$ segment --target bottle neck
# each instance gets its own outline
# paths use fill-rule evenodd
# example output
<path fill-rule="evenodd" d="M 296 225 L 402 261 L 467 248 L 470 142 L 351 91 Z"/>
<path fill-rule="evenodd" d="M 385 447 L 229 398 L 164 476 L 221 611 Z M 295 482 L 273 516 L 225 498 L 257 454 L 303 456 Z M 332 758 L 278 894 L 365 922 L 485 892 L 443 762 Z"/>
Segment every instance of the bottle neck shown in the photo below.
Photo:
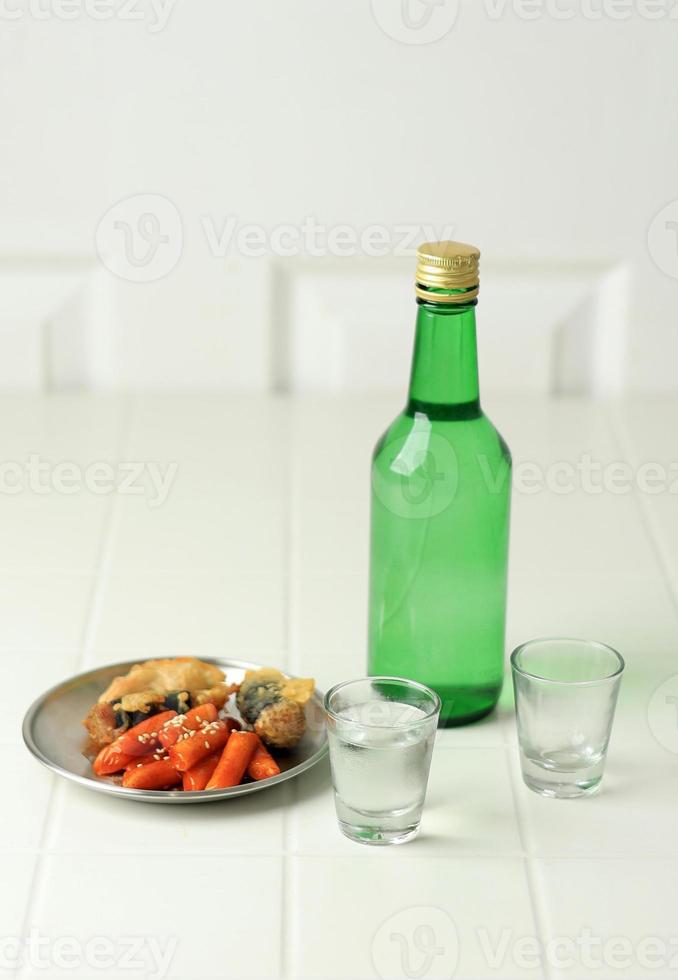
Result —
<path fill-rule="evenodd" d="M 430 415 L 445 409 L 456 409 L 458 414 L 476 415 L 479 411 L 479 393 L 476 338 L 475 302 L 452 307 L 420 302 L 418 308 L 414 350 L 410 383 L 408 409 L 413 412 L 421 412 Z"/>

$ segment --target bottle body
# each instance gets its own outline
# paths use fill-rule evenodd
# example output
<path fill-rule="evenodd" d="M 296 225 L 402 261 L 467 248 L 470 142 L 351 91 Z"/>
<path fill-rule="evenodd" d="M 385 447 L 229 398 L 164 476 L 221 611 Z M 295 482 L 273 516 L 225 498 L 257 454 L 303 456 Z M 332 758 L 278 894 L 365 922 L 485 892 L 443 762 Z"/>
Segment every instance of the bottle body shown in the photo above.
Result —
<path fill-rule="evenodd" d="M 369 673 L 399 676 L 418 680 L 433 688 L 442 699 L 441 725 L 461 724 L 480 718 L 494 707 L 501 691 L 503 671 L 511 474 L 510 452 L 498 432 L 481 410 L 478 397 L 474 307 L 441 310 L 432 306 L 419 311 L 409 402 L 376 445 L 372 463 L 369 637 Z"/>

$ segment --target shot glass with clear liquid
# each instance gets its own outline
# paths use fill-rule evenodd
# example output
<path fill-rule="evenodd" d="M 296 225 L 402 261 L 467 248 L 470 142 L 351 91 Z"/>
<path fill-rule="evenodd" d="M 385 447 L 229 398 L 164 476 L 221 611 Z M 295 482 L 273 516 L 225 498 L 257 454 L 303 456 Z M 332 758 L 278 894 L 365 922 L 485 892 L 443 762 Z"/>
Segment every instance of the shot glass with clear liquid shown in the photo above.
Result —
<path fill-rule="evenodd" d="M 534 640 L 520 646 L 511 654 L 511 662 L 523 779 L 527 786 L 541 795 L 558 798 L 571 798 L 593 794 L 600 787 L 624 663 L 620 654 L 606 644 L 578 639 L 555 638 Z"/>
<path fill-rule="evenodd" d="M 337 684 L 325 696 L 331 766 L 337 816 L 341 831 L 353 841 L 369 844 L 393 844 L 406 842 L 416 835 L 420 824 L 441 703 L 437 694 L 420 683 L 393 677 L 371 677 Z"/>

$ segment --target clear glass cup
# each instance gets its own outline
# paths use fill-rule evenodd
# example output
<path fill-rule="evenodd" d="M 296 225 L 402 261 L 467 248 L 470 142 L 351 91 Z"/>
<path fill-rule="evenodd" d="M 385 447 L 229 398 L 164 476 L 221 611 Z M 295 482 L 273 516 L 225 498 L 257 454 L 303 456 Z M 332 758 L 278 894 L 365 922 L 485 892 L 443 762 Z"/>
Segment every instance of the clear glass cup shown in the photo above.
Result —
<path fill-rule="evenodd" d="M 327 718 L 331 766 L 337 815 L 341 831 L 353 841 L 369 844 L 393 844 L 406 842 L 415 836 L 419 828 L 441 703 L 437 694 L 422 684 L 397 677 L 371 677 L 338 684 L 327 693 L 324 701 Z"/>
<path fill-rule="evenodd" d="M 600 787 L 624 662 L 619 652 L 602 643 L 577 639 L 554 638 L 533 640 L 518 647 L 511 655 L 511 663 L 523 779 L 529 788 L 545 797 L 572 798 L 594 793 Z"/>

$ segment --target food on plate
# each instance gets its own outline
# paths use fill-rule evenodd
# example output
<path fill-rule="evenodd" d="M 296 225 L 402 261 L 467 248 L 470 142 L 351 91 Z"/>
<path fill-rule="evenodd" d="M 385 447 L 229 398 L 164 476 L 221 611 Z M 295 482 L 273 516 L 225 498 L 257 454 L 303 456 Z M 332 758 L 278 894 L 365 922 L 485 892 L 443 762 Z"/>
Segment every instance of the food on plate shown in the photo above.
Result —
<path fill-rule="evenodd" d="M 187 791 L 195 791 L 204 790 L 216 767 L 219 761 L 220 756 L 220 752 L 216 752 L 211 755 L 207 756 L 190 769 L 184 772 L 182 775 L 183 790 Z"/>
<path fill-rule="evenodd" d="M 258 736 L 252 732 L 241 731 L 233 733 L 229 738 L 217 765 L 206 787 L 208 789 L 232 787 L 240 784 L 256 748 L 260 741 Z"/>
<path fill-rule="evenodd" d="M 258 780 L 265 779 L 280 774 L 280 768 L 275 760 L 260 740 L 249 763 L 247 770 L 248 775 L 254 780 Z"/>
<path fill-rule="evenodd" d="M 279 671 L 273 668 L 264 668 L 254 671 L 247 671 L 238 691 L 236 702 L 241 715 L 267 745 L 277 748 L 289 749 L 295 746 L 303 735 L 306 727 L 304 707 L 313 694 L 315 683 L 313 679 L 288 679 Z"/>
<path fill-rule="evenodd" d="M 173 720 L 177 713 L 172 711 L 156 715 L 142 722 L 119 737 L 115 742 L 105 746 L 98 753 L 93 763 L 94 771 L 99 775 L 111 774 L 118 771 L 126 766 L 128 762 L 153 751 L 159 747 L 159 735 L 163 724 Z"/>
<path fill-rule="evenodd" d="M 217 720 L 218 714 L 217 707 L 213 704 L 208 703 L 189 710 L 185 715 L 177 715 L 161 731 L 159 737 L 160 742 L 164 748 L 169 748 L 188 732 L 197 730 L 205 723 L 210 723 Z"/>
<path fill-rule="evenodd" d="M 122 786 L 139 789 L 158 790 L 172 788 L 181 782 L 181 775 L 168 760 L 163 758 L 145 764 L 141 763 L 126 770 L 122 780 Z"/>
<path fill-rule="evenodd" d="M 224 672 L 217 666 L 203 662 L 193 657 L 180 657 L 145 661 L 135 665 L 124 675 L 115 678 L 90 710 L 83 723 L 88 731 L 93 750 L 113 742 L 126 730 L 149 716 L 170 710 L 178 714 L 185 714 L 194 707 L 209 703 L 220 709 L 238 685 L 227 685 Z"/>
<path fill-rule="evenodd" d="M 226 744 L 233 728 L 231 724 L 222 720 L 217 720 L 201 727 L 201 729 L 190 733 L 179 741 L 169 749 L 169 759 L 178 771 L 183 772 L 192 768 L 208 755 L 223 748 Z"/>
<path fill-rule="evenodd" d="M 297 744 L 305 729 L 304 707 L 314 692 L 313 679 L 290 680 L 273 667 L 247 672 L 241 684 L 227 684 L 225 673 L 216 666 L 188 657 L 138 663 L 126 674 L 114 679 L 83 721 L 90 736 L 89 748 L 94 773 L 100 777 L 115 777 L 124 787 L 145 790 L 181 789 L 189 792 L 238 786 L 245 780 L 261 781 L 279 775 L 282 770 L 264 743 L 273 748 L 288 749 Z M 225 704 L 233 691 L 240 717 L 233 717 L 233 705 Z"/>

